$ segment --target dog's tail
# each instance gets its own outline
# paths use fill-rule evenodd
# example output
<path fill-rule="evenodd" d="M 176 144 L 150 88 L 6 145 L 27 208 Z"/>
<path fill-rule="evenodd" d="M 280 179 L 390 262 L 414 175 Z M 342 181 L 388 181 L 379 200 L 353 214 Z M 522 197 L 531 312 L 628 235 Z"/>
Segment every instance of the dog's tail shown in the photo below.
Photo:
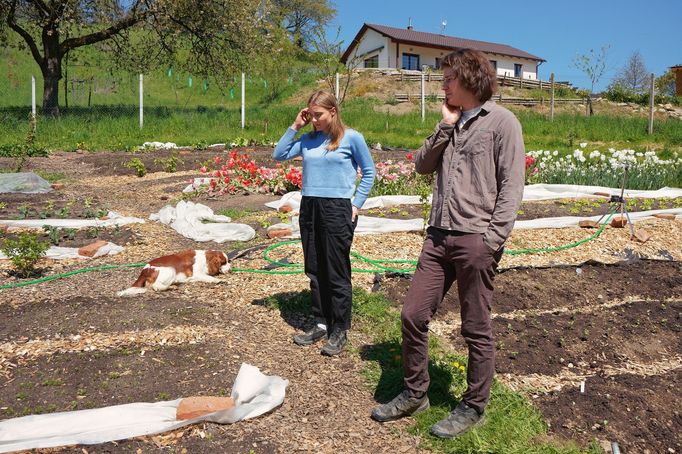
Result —
<path fill-rule="evenodd" d="M 136 281 L 133 283 L 131 287 L 125 290 L 117 292 L 117 296 L 122 297 L 133 296 L 145 293 L 146 291 L 145 286 L 148 280 L 148 279 L 152 277 L 153 272 L 152 267 L 146 266 L 142 271 Z"/>

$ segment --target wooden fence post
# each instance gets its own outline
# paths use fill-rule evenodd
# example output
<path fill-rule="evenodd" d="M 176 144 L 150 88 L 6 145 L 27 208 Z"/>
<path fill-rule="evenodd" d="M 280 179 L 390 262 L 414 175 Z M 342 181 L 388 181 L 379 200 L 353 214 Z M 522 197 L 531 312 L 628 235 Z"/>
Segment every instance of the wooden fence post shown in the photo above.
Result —
<path fill-rule="evenodd" d="M 551 73 L 550 78 L 550 121 L 553 121 L 554 117 L 555 92 L 554 79 L 554 73 Z"/>
<path fill-rule="evenodd" d="M 651 77 L 649 98 L 650 96 L 649 111 L 648 133 L 649 135 L 653 134 L 653 123 L 654 111 L 655 89 L 654 85 L 655 83 L 655 76 L 652 72 Z"/>

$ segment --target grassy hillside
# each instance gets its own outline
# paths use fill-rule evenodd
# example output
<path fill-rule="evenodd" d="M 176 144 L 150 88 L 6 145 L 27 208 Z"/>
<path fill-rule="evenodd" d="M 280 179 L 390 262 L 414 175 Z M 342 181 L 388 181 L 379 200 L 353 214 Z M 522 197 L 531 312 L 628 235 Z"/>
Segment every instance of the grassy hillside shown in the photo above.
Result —
<path fill-rule="evenodd" d="M 171 68 L 161 69 L 145 75 L 144 107 L 145 111 L 144 129 L 140 130 L 138 124 L 138 75 L 110 69 L 107 58 L 92 46 L 73 56 L 65 70 L 67 76 L 60 84 L 61 117 L 57 119 L 39 117 L 38 122 L 37 145 L 52 150 L 127 150 L 148 141 L 174 142 L 180 145 L 197 145 L 248 140 L 263 144 L 277 141 L 311 91 L 323 86 L 315 76 L 315 69 L 302 63 L 286 80 L 271 80 L 255 76 L 248 79 L 246 86 L 246 128 L 241 130 L 240 97 L 240 80 L 238 76 L 223 87 Z M 545 108 L 513 108 L 523 126 L 526 145 L 528 150 L 549 149 L 569 153 L 581 142 L 588 142 L 590 147 L 623 149 L 654 150 L 666 157 L 682 149 L 682 121 L 657 117 L 653 136 L 647 136 L 647 117 L 613 113 L 586 117 L 580 108 L 559 106 L 553 123 L 548 120 Z M 439 120 L 439 104 L 435 101 L 428 106 L 426 119 L 422 124 L 418 102 L 396 103 L 393 95 L 398 92 L 418 92 L 418 85 L 397 81 L 389 76 L 365 74 L 355 78 L 343 108 L 345 122 L 363 133 L 369 143 L 408 148 L 417 148 Z M 36 75 L 38 106 L 42 100 L 42 80 L 38 67 L 26 51 L 7 48 L 0 50 L 0 147 L 21 143 L 25 137 L 30 106 L 30 76 Z M 439 91 L 439 83 L 433 81 L 427 88 L 428 94 Z M 276 97 L 273 87 L 282 88 Z"/>

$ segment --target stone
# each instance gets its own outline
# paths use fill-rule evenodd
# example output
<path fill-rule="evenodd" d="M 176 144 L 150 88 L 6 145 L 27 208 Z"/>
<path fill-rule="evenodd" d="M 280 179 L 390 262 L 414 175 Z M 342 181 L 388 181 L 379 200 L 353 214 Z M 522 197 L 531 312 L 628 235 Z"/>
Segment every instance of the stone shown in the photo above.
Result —
<path fill-rule="evenodd" d="M 597 196 L 610 197 L 611 195 L 610 193 L 602 192 L 594 192 L 593 195 Z"/>
<path fill-rule="evenodd" d="M 276 238 L 287 237 L 293 234 L 292 229 L 288 228 L 276 228 L 274 229 L 269 229 L 266 235 L 270 238 Z"/>
<path fill-rule="evenodd" d="M 596 221 L 590 220 L 582 220 L 577 224 L 582 228 L 597 228 L 599 225 Z"/>
<path fill-rule="evenodd" d="M 660 219 L 670 220 L 674 220 L 676 219 L 676 215 L 671 213 L 656 213 L 658 214 L 654 214 L 653 216 Z"/>
<path fill-rule="evenodd" d="M 194 396 L 181 399 L 181 400 L 176 410 L 176 420 L 185 420 L 194 418 L 219 411 L 231 409 L 235 406 L 234 400 L 230 397 L 200 396 Z"/>
<path fill-rule="evenodd" d="M 63 189 L 64 185 L 65 184 L 59 183 L 52 183 L 51 186 L 51 188 L 55 190 L 59 190 Z"/>
<path fill-rule="evenodd" d="M 93 257 L 100 248 L 108 244 L 107 241 L 102 240 L 98 240 L 98 241 L 82 247 L 78 249 L 78 254 L 82 256 Z"/>
<path fill-rule="evenodd" d="M 632 237 L 632 239 L 639 242 L 644 243 L 650 239 L 651 235 L 645 230 L 639 228 L 635 230 L 635 234 Z"/>
<path fill-rule="evenodd" d="M 614 216 L 611 221 L 610 225 L 615 228 L 621 228 L 625 227 L 626 224 L 627 226 L 627 219 L 625 216 L 621 215 L 619 216 Z"/>
<path fill-rule="evenodd" d="M 8 232 L 9 228 L 7 225 L 0 225 L 0 234 L 6 234 Z"/>

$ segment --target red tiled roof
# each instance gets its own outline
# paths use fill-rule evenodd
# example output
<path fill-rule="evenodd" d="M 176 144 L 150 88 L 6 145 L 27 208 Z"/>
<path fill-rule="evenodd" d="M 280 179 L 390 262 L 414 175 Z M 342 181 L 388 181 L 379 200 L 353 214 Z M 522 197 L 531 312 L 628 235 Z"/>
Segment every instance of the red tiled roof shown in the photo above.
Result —
<path fill-rule="evenodd" d="M 343 55 L 341 60 L 345 62 L 351 51 L 366 29 L 373 29 L 379 33 L 402 43 L 407 43 L 429 47 L 436 47 L 444 49 L 450 49 L 467 48 L 479 50 L 483 52 L 522 58 L 538 61 L 546 61 L 541 58 L 516 48 L 507 45 L 482 41 L 461 38 L 400 28 L 397 28 L 374 24 L 365 23 Z"/>

